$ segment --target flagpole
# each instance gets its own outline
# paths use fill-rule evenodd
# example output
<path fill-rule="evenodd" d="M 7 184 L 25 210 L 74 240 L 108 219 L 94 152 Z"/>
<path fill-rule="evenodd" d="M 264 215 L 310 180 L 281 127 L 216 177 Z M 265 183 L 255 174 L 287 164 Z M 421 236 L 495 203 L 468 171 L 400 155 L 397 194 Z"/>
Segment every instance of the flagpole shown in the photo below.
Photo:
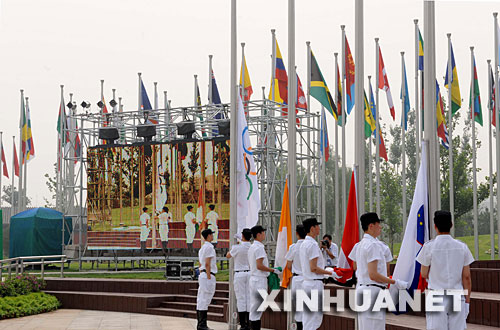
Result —
<path fill-rule="evenodd" d="M 341 113 L 342 123 L 342 197 L 342 207 L 343 213 L 342 217 L 345 222 L 346 214 L 347 203 L 346 182 L 346 154 L 345 131 L 346 115 L 347 117 L 345 101 L 346 99 L 345 89 L 346 67 L 345 63 L 346 61 L 346 44 L 345 25 L 341 25 L 342 35 L 342 91 L 342 109 Z"/>
<path fill-rule="evenodd" d="M 245 44 L 243 41 L 241 44 L 241 53 L 242 51 L 241 58 L 241 71 L 240 69 L 241 75 L 240 92 L 241 97 L 243 102 L 245 101 L 245 65 L 244 50 Z"/>
<path fill-rule="evenodd" d="M 165 133 L 166 137 L 167 135 L 167 140 L 170 141 L 171 134 L 170 131 L 171 118 L 170 117 L 170 108 L 168 100 L 167 91 L 163 91 L 164 97 L 164 103 L 165 115 L 164 113 L 165 118 L 165 122 L 167 127 Z"/>
<path fill-rule="evenodd" d="M 339 213 L 339 202 L 340 196 L 339 192 L 338 159 L 339 156 L 338 151 L 338 120 L 335 120 L 335 134 L 334 163 L 334 167 L 335 171 L 334 175 L 335 183 L 335 229 L 334 233 L 335 241 L 339 247 L 340 245 L 340 235 L 339 228 L 340 222 Z M 335 81 L 335 102 L 337 107 L 337 111 L 342 110 L 337 106 L 339 105 L 338 92 L 339 76 L 337 76 L 338 68 L 338 53 L 334 53 L 335 61 L 335 69 L 334 73 Z"/>
<path fill-rule="evenodd" d="M 491 256 L 491 260 L 495 260 L 495 240 L 494 217 L 494 212 L 493 189 L 493 172 L 492 135 L 492 112 L 494 108 L 492 106 L 493 95 L 492 94 L 492 85 L 493 81 L 490 73 L 492 69 L 491 66 L 491 60 L 487 59 L 488 67 L 488 100 L 489 128 L 488 132 L 489 142 L 489 187 L 490 217 L 490 242 Z"/>
<path fill-rule="evenodd" d="M 474 244 L 475 260 L 479 259 L 478 225 L 477 204 L 477 189 L 476 185 L 477 181 L 476 172 L 476 147 L 475 120 L 475 76 L 474 63 L 475 65 L 474 56 L 474 47 L 472 46 L 470 47 L 471 55 L 471 77 L 472 81 L 471 88 L 471 97 L 472 99 L 471 104 L 472 126 L 472 148 L 473 156 L 472 154 L 473 166 L 473 216 L 474 238 Z"/>
<path fill-rule="evenodd" d="M 272 75 L 271 84 L 271 92 L 272 100 L 274 103 L 275 99 L 275 82 L 276 76 L 275 78 L 276 62 L 276 40 L 275 29 L 271 29 L 272 39 L 272 61 L 271 65 L 272 69 L 271 71 Z"/>
<path fill-rule="evenodd" d="M 23 157 L 24 161 L 24 167 L 23 188 L 23 209 L 27 209 L 27 167 L 29 150 L 28 147 L 28 136 L 26 131 L 25 153 L 25 156 Z M 25 109 L 29 108 L 28 102 L 29 98 L 25 96 Z M 28 120 L 27 111 L 25 111 L 25 117 L 26 125 L 28 128 Z"/>
<path fill-rule="evenodd" d="M 154 85 L 154 109 L 157 110 L 158 108 L 158 95 L 157 84 L 159 83 L 155 82 L 153 83 Z"/>
<path fill-rule="evenodd" d="M 499 42 L 498 20 L 497 19 L 498 13 L 493 13 L 494 19 L 494 34 L 495 42 L 494 40 L 495 68 L 495 99 L 496 107 L 495 105 L 496 113 L 495 111 L 496 121 L 496 157 L 497 173 L 500 173 L 500 110 L 500 100 L 499 77 L 499 68 L 500 62 L 499 55 L 500 57 L 499 50 L 500 45 Z M 498 243 L 500 249 L 500 213 L 498 210 L 500 206 L 500 189 L 498 189 L 498 177 L 497 180 L 497 204 L 497 221 Z M 499 259 L 500 257 L 500 250 L 499 252 Z"/>
<path fill-rule="evenodd" d="M 138 72 L 138 111 L 142 110 L 141 109 L 142 103 L 142 85 L 141 87 L 142 81 L 142 76 L 141 78 L 142 73 L 140 72 Z"/>
<path fill-rule="evenodd" d="M 307 119 L 307 126 L 311 128 L 310 122 L 310 118 L 311 108 L 310 101 L 311 67 L 311 52 L 310 41 L 306 41 L 307 49 L 307 111 L 309 115 Z M 310 175 L 307 174 L 307 213 L 311 214 L 312 210 L 311 185 L 311 180 Z M 309 169 L 311 168 L 310 155 L 311 145 L 310 130 L 308 130 L 307 135 L 307 145 L 308 145 L 306 149 L 308 158 L 307 163 L 307 168 Z M 322 217 L 323 221 L 327 221 L 326 220 L 322 212 Z M 322 197 L 322 206 L 324 203 L 325 199 Z M 321 227 L 326 229 L 326 223 Z"/>
<path fill-rule="evenodd" d="M 406 84 L 405 68 L 404 51 L 401 51 L 401 61 L 402 83 L 402 87 L 401 91 L 402 95 L 402 196 L 402 214 L 403 232 L 405 232 L 407 223 L 407 217 L 406 194 L 406 138 L 405 140 L 407 121 L 405 104 L 408 97 L 406 94 L 407 87 Z"/>
<path fill-rule="evenodd" d="M 368 140 L 369 150 L 369 170 L 368 168 L 369 176 L 369 209 L 370 213 L 372 211 L 373 203 L 373 185 L 372 164 L 373 160 L 372 149 L 372 135 L 371 133 Z M 368 76 L 369 85 L 371 86 L 371 75 Z M 369 110 L 371 113 L 371 106 Z"/>
<path fill-rule="evenodd" d="M 365 211 L 365 154 L 364 127 L 364 4 L 364 0 L 356 0 L 355 5 L 355 36 L 356 34 L 355 43 L 356 47 L 355 52 L 356 69 L 355 70 L 355 111 L 355 162 L 357 165 L 360 174 L 357 179 L 358 204 L 358 214 L 362 215 Z"/>
<path fill-rule="evenodd" d="M 296 168 L 297 164 L 296 149 L 296 115 L 295 111 L 296 89 L 295 56 L 295 0 L 288 0 L 288 81 L 288 160 L 288 170 L 290 177 L 289 183 L 290 209 L 291 225 L 293 230 L 295 228 L 296 220 L 296 212 L 297 202 L 296 193 L 297 189 Z M 296 237 L 293 237 L 293 241 L 295 241 Z"/>
<path fill-rule="evenodd" d="M 233 137 L 231 141 L 233 146 L 236 146 L 238 138 L 237 133 L 237 77 L 237 13 L 237 0 L 231 0 L 231 37 L 230 80 L 231 113 L 230 128 L 230 136 Z M 237 211 L 236 162 L 236 152 L 230 152 L 230 232 L 229 240 L 231 244 L 235 243 L 236 225 L 237 227 Z M 231 330 L 237 330 L 236 298 L 234 291 L 234 258 L 231 258 L 229 262 L 229 317 L 228 328 Z M 209 55 L 209 104 L 212 105 L 212 55 Z"/>
<path fill-rule="evenodd" d="M 212 94 L 213 90 L 212 81 L 212 61 L 213 55 L 209 55 L 209 90 L 208 95 L 209 105 L 212 105 L 213 103 Z M 235 86 L 231 86 L 232 89 Z M 230 0 L 232 1 L 234 0 Z"/>
<path fill-rule="evenodd" d="M 23 159 L 24 153 L 22 149 L 23 135 L 23 114 L 25 113 L 24 98 L 24 93 L 23 89 L 20 90 L 21 98 L 20 116 L 19 127 L 20 132 L 19 139 L 19 144 L 20 148 L 18 157 L 20 169 L 19 173 L 18 190 L 18 212 L 24 211 L 23 202 L 23 171 L 24 163 Z"/>
<path fill-rule="evenodd" d="M 424 97 L 423 107 L 427 109 L 433 109 L 436 104 L 436 96 L 435 41 L 435 5 L 434 1 L 424 1 L 424 19 L 426 50 L 424 53 L 424 65 L 426 72 L 424 78 L 424 88 L 425 92 Z M 437 209 L 438 193 L 438 187 L 437 182 L 439 179 L 437 169 L 438 165 L 436 157 L 437 138 L 436 131 L 436 111 L 424 111 L 425 125 L 424 138 L 428 141 L 429 149 L 428 147 L 429 175 L 428 181 L 429 193 L 429 205 L 428 203 L 429 219 L 433 217 L 434 213 Z M 435 230 L 429 230 L 431 237 L 435 237 Z"/>
<path fill-rule="evenodd" d="M 197 97 L 198 99 L 197 84 L 197 76 L 195 73 L 194 78 L 194 97 L 193 104 L 196 110 L 198 110 Z"/>
<path fill-rule="evenodd" d="M 10 200 L 11 208 L 11 218 L 15 213 L 16 215 L 16 209 L 14 205 L 14 192 L 15 194 L 14 187 L 14 179 L 16 175 L 15 172 L 15 161 L 17 156 L 15 151 L 15 136 L 12 136 L 13 140 L 13 147 L 12 174 L 11 193 L 11 202 Z"/>
<path fill-rule="evenodd" d="M 381 137 L 380 131 L 379 112 L 380 114 L 379 101 L 379 89 L 378 84 L 380 76 L 379 67 L 379 37 L 375 38 L 376 50 L 375 48 L 376 54 L 376 83 L 375 81 L 376 87 L 376 110 L 375 114 L 376 128 L 376 134 L 375 138 L 376 142 L 376 157 L 375 161 L 376 167 L 376 213 L 380 216 L 381 212 L 380 199 L 380 135 Z"/>
<path fill-rule="evenodd" d="M 321 217 L 323 226 L 321 226 L 322 230 L 322 237 L 327 233 L 326 212 L 326 154 L 325 150 L 321 150 L 323 157 L 321 157 L 321 177 L 324 179 L 320 180 L 321 182 Z M 328 134 L 326 128 L 326 123 L 325 110 L 322 105 L 321 112 L 321 119 L 322 123 L 321 128 L 322 126 L 321 138 L 323 142 L 323 148 L 328 148 L 329 150 L 329 146 L 327 143 L 327 139 L 324 135 Z"/>
<path fill-rule="evenodd" d="M 419 72 L 419 34 L 418 19 L 414 19 L 415 29 L 415 103 L 414 103 L 416 119 L 415 120 L 415 131 L 416 151 L 415 149 L 416 155 L 416 168 L 417 172 L 420 165 L 420 145 L 421 147 L 420 138 L 421 137 L 420 130 L 420 122 L 419 91 L 419 78 L 418 80 Z"/>
<path fill-rule="evenodd" d="M 0 209 L 2 206 L 2 186 L 3 168 L 3 157 L 4 153 L 3 146 L 3 132 L 0 131 L 0 149 L 1 147 L 0 154 L 0 169 L 1 173 L 0 174 Z"/>
<path fill-rule="evenodd" d="M 448 108 L 449 142 L 449 203 L 449 207 L 452 219 L 452 223 L 455 224 L 454 209 L 454 189 L 453 160 L 453 137 L 452 106 L 452 84 L 453 78 L 452 58 L 451 51 L 452 53 L 451 33 L 447 33 L 448 43 L 448 64 L 447 68 L 448 76 Z M 451 233 L 453 237 L 455 234 L 455 226 L 452 226 Z"/>
<path fill-rule="evenodd" d="M 274 146 L 274 127 L 271 123 L 269 126 L 268 124 L 266 135 L 267 139 L 266 148 L 267 174 L 268 197 L 271 201 L 271 209 L 274 210 L 276 205 L 274 188 L 274 183 L 269 181 L 269 179 L 274 177 L 275 168 L 270 152 L 271 147 Z M 274 103 L 276 99 L 275 90 L 276 68 L 276 51 L 277 53 L 276 44 L 276 38 L 275 29 L 271 29 L 272 39 L 272 54 L 271 56 L 272 60 L 271 67 L 272 71 L 271 72 L 271 98 L 273 102 L 269 110 L 268 117 L 274 117 L 274 109 L 276 105 Z"/>
<path fill-rule="evenodd" d="M 62 211 L 62 172 L 63 168 L 62 163 L 62 146 L 64 142 L 63 121 L 65 116 L 64 91 L 64 85 L 60 85 L 61 91 L 61 95 L 59 123 L 60 130 L 59 135 L 58 145 L 57 172 L 56 181 L 57 179 L 56 185 L 57 189 L 56 190 L 56 206 L 57 210 Z"/>

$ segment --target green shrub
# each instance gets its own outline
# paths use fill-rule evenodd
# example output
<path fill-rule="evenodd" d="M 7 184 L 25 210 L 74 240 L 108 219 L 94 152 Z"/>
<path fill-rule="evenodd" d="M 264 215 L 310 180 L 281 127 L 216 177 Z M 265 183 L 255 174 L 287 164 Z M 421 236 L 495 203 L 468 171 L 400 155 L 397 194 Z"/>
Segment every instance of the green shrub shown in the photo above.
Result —
<path fill-rule="evenodd" d="M 24 295 L 34 292 L 38 292 L 45 287 L 45 282 L 37 277 L 33 276 L 18 275 L 18 276 L 12 278 L 0 283 L 0 297 Z"/>
<path fill-rule="evenodd" d="M 6 297 L 0 298 L 0 319 L 13 318 L 18 317 L 38 314 L 55 310 L 60 306 L 60 303 L 56 297 L 42 292 L 37 292 L 25 295 L 12 297 Z"/>

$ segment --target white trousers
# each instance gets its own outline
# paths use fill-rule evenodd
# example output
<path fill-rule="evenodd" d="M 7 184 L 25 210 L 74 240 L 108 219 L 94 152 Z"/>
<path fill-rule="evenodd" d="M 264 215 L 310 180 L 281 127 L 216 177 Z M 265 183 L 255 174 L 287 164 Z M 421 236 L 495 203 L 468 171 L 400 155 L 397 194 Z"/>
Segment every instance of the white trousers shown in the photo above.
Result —
<path fill-rule="evenodd" d="M 218 235 L 218 226 L 213 224 L 209 224 L 208 227 L 208 229 L 210 229 L 214 232 L 213 237 L 213 241 L 211 242 L 215 244 L 217 243 Z"/>
<path fill-rule="evenodd" d="M 150 231 L 148 227 L 144 225 L 142 227 L 141 225 L 140 237 L 140 241 L 146 241 L 149 235 Z"/>
<path fill-rule="evenodd" d="M 194 238 L 196 230 L 195 225 L 194 227 L 194 223 L 193 225 L 187 225 L 186 228 L 186 243 L 190 244 L 193 243 Z"/>
<path fill-rule="evenodd" d="M 211 275 L 211 279 L 209 281 L 205 272 L 202 272 L 199 276 L 198 280 L 199 284 L 197 295 L 197 310 L 202 311 L 207 311 L 210 303 L 214 295 L 216 286 L 216 280 L 214 275 Z"/>
<path fill-rule="evenodd" d="M 302 290 L 303 288 L 303 277 L 301 276 L 293 276 L 292 279 L 292 295 L 295 296 L 297 290 Z M 303 312 L 295 311 L 295 315 L 294 318 L 296 322 L 302 322 L 303 315 L 302 317 Z"/>
<path fill-rule="evenodd" d="M 386 316 L 386 311 L 382 309 L 382 310 L 376 312 L 372 312 L 372 308 L 379 293 L 382 289 L 378 287 L 372 286 L 358 286 L 355 292 L 358 306 L 362 305 L 363 290 L 370 292 L 370 296 L 371 302 L 370 307 L 367 311 L 361 312 L 357 312 L 358 322 L 358 326 L 359 330 L 385 330 Z"/>
<path fill-rule="evenodd" d="M 267 277 L 254 276 L 250 276 L 249 285 L 250 302 L 250 306 L 249 321 L 257 321 L 261 319 L 262 313 L 257 311 L 258 308 L 261 304 L 263 300 L 261 296 L 258 292 L 259 289 L 265 290 L 267 293 L 268 287 Z"/>
<path fill-rule="evenodd" d="M 161 224 L 159 225 L 159 229 L 161 240 L 162 241 L 168 241 L 168 225 L 166 224 Z"/>
<path fill-rule="evenodd" d="M 466 320 L 467 316 L 465 309 L 465 299 L 466 298 L 462 297 L 461 304 L 461 312 L 453 312 L 453 297 L 449 295 L 444 295 L 442 304 L 435 304 L 444 306 L 444 312 L 426 312 L 426 319 L 427 329 L 432 330 L 436 329 L 443 330 L 462 330 L 467 328 L 466 324 Z"/>
<path fill-rule="evenodd" d="M 321 326 L 323 318 L 322 305 L 322 299 L 323 295 L 324 285 L 322 281 L 314 280 L 303 280 L 302 288 L 307 295 L 311 298 L 311 291 L 316 290 L 319 292 L 319 306 L 318 304 L 319 310 L 317 311 L 309 311 L 305 308 L 302 314 L 303 330 L 316 330 Z"/>
<path fill-rule="evenodd" d="M 235 272 L 234 277 L 234 289 L 236 297 L 237 304 L 237 308 L 238 312 L 250 312 L 250 295 L 249 280 L 250 278 L 248 270 L 247 272 Z"/>

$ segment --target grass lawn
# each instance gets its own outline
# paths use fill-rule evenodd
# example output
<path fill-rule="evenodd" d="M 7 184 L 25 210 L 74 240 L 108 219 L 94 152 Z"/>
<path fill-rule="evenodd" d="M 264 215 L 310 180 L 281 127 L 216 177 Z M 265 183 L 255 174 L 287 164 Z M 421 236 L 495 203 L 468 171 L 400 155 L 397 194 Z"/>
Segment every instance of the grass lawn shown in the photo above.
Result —
<path fill-rule="evenodd" d="M 164 271 L 151 272 L 149 271 L 142 271 L 144 272 L 126 273 L 122 273 L 118 272 L 114 273 L 93 273 L 87 274 L 71 273 L 65 274 L 65 277 L 82 278 L 102 278 L 125 279 L 142 279 L 165 280 Z M 217 281 L 223 281 L 227 282 L 229 279 L 229 270 L 222 270 L 217 273 L 216 278 Z"/>

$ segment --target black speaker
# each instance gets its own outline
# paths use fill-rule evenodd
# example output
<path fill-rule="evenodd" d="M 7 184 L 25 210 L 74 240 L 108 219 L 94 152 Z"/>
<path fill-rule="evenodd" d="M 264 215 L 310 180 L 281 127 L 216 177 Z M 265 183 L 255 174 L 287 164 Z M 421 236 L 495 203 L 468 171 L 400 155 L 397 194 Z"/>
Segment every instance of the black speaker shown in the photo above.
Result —
<path fill-rule="evenodd" d="M 119 133 L 117 128 L 113 127 L 102 127 L 104 128 L 99 128 L 99 139 L 105 140 L 106 141 L 111 144 L 113 144 L 115 140 L 119 139 Z"/>
<path fill-rule="evenodd" d="M 181 275 L 181 267 L 180 262 L 167 262 L 166 269 L 166 276 L 169 277 L 180 277 Z"/>
<path fill-rule="evenodd" d="M 219 134 L 219 135 L 230 136 L 230 120 L 221 120 L 217 122 L 217 123 Z"/>
<path fill-rule="evenodd" d="M 195 126 L 194 122 L 181 122 L 183 123 L 178 123 L 176 124 L 178 133 L 178 135 L 182 135 L 186 137 L 184 138 L 191 138 L 195 131 Z"/>
<path fill-rule="evenodd" d="M 152 139 L 156 134 L 156 126 L 154 125 L 140 125 L 138 126 L 137 127 L 137 136 L 139 137 L 143 137 L 145 141 L 151 141 Z"/>

